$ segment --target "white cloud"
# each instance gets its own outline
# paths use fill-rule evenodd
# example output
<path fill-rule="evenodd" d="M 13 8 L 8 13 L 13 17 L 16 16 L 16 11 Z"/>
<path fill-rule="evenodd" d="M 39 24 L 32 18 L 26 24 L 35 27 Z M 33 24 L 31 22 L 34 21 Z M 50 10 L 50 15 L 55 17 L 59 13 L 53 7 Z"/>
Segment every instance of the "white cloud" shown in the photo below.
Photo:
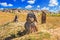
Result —
<path fill-rule="evenodd" d="M 49 10 L 49 7 L 44 7 L 40 10 Z"/>
<path fill-rule="evenodd" d="M 0 3 L 0 5 L 5 6 L 7 6 L 7 3 L 5 1 L 4 3 Z"/>
<path fill-rule="evenodd" d="M 5 8 L 0 8 L 0 10 L 3 10 Z"/>
<path fill-rule="evenodd" d="M 37 5 L 37 10 L 40 10 L 40 5 Z"/>
<path fill-rule="evenodd" d="M 7 4 L 5 1 L 4 3 L 0 3 L 0 5 L 5 6 L 14 6 L 11 4 Z"/>
<path fill-rule="evenodd" d="M 60 10 L 60 6 L 59 5 L 57 9 Z"/>
<path fill-rule="evenodd" d="M 24 8 L 29 9 L 33 7 L 34 6 L 28 5 Z"/>
<path fill-rule="evenodd" d="M 52 9 L 48 11 L 52 12 L 56 12 L 55 13 L 59 10 L 52 10 Z"/>
<path fill-rule="evenodd" d="M 19 9 L 21 9 L 21 7 L 16 8 Z"/>
<path fill-rule="evenodd" d="M 8 6 L 14 6 L 12 4 L 8 4 Z"/>
<path fill-rule="evenodd" d="M 58 1 L 56 0 L 50 0 L 49 5 L 50 6 L 57 6 L 58 5 Z"/>
<path fill-rule="evenodd" d="M 13 0 L 15 2 L 18 0 Z M 21 0 L 23 2 L 26 0 Z"/>
<path fill-rule="evenodd" d="M 26 0 L 21 0 L 23 2 Z"/>
<path fill-rule="evenodd" d="M 27 1 L 29 4 L 34 4 L 35 2 L 35 0 L 31 0 Z"/>
<path fill-rule="evenodd" d="M 37 8 L 40 8 L 40 5 L 37 5 Z"/>
<path fill-rule="evenodd" d="M 60 9 L 60 6 L 59 7 Z"/>

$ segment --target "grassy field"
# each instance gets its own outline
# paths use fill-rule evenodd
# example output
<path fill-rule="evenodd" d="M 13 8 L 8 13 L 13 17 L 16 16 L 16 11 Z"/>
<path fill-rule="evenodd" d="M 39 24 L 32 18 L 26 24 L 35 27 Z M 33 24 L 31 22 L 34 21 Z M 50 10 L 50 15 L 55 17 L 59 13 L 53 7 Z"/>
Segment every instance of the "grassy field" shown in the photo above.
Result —
<path fill-rule="evenodd" d="M 23 14 L 17 14 L 18 16 L 18 22 L 13 22 L 15 15 L 16 14 L 10 13 L 0 12 L 0 40 L 3 40 L 8 37 L 12 36 L 15 37 L 11 40 L 60 40 L 60 30 L 59 32 L 60 28 L 60 14 L 52 14 L 54 15 L 48 14 L 47 16 L 46 23 L 45 24 L 41 24 L 41 14 L 40 13 L 36 14 L 35 14 L 37 18 L 38 23 L 37 24 L 38 32 L 25 35 L 21 37 L 20 38 L 18 34 L 17 36 L 18 31 L 23 31 L 24 29 L 24 25 L 26 21 L 27 12 L 25 15 L 25 13 Z"/>

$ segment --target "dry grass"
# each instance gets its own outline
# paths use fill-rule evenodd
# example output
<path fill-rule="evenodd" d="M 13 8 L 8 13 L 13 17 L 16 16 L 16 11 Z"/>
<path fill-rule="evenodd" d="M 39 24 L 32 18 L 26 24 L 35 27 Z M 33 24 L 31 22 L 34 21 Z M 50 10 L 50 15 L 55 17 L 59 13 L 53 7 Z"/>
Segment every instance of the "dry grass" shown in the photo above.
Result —
<path fill-rule="evenodd" d="M 23 31 L 24 30 L 24 24 L 26 22 L 26 16 L 27 16 L 27 14 L 17 14 L 18 15 L 18 22 L 15 23 L 15 22 L 12 22 L 14 19 L 15 14 L 5 13 L 4 12 L 0 12 L 0 24 L 1 26 L 0 26 L 0 38 L 2 40 L 5 38 L 11 36 L 11 34 L 13 34 L 17 36 L 16 34 L 17 34 L 18 31 Z M 20 39 L 20 40 L 26 40 L 26 39 L 28 40 L 29 38 L 30 40 L 40 40 L 40 39 L 42 40 L 43 39 L 43 40 L 57 40 L 57 38 L 59 39 L 60 37 L 59 38 L 57 34 L 52 35 L 50 39 L 43 38 L 46 36 L 48 38 L 51 33 L 50 33 L 50 29 L 57 29 L 57 31 L 59 31 L 59 29 L 56 28 L 60 28 L 60 19 L 59 19 L 60 17 L 59 16 L 57 17 L 57 16 L 47 16 L 47 19 L 45 24 L 41 24 L 41 14 L 39 13 L 38 14 L 35 14 L 37 18 L 38 23 L 37 23 L 38 33 L 42 31 L 42 32 L 45 32 L 40 35 L 45 35 L 45 36 L 42 36 L 42 39 L 40 38 L 40 36 L 39 36 L 40 34 L 36 34 L 34 33 L 34 34 L 30 34 L 30 36 L 27 35 L 22 37 L 21 39 L 20 37 L 17 38 L 12 40 L 19 40 Z M 46 33 L 49 32 L 49 34 L 47 34 L 48 36 L 45 35 L 44 33 Z M 35 35 L 35 36 L 31 36 L 31 35 Z M 57 33 L 60 33 L 60 32 L 57 32 Z M 23 37 L 26 37 L 23 39 Z M 55 30 L 54 32 L 56 32 Z M 57 35 L 57 37 L 55 37 Z M 6 24 L 6 23 L 8 23 Z M 38 35 L 36 36 L 36 35 Z M 27 38 L 28 37 L 28 39 Z M 31 38 L 31 37 L 33 37 Z M 53 30 L 52 30 L 53 31 Z M 53 33 L 52 33 L 53 34 Z M 31 37 L 30 37 L 31 36 Z M 38 37 L 38 38 L 37 38 Z"/>

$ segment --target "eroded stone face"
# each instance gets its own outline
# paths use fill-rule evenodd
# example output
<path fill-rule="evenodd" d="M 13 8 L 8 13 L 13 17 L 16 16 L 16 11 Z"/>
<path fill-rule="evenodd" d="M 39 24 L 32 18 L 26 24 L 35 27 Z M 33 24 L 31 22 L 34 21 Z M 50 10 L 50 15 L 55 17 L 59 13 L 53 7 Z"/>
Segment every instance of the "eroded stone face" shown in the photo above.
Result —
<path fill-rule="evenodd" d="M 43 11 L 42 10 L 41 21 L 42 25 L 44 23 L 46 23 L 46 13 Z"/>

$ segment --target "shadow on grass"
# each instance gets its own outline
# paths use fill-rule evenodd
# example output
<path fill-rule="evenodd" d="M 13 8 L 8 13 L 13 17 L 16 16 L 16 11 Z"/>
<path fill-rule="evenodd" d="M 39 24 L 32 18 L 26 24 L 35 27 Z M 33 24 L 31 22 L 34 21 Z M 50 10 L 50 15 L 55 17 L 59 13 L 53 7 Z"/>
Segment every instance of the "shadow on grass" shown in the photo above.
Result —
<path fill-rule="evenodd" d="M 15 38 L 17 37 L 13 34 L 9 37 L 7 37 L 3 40 L 10 40 L 14 38 Z"/>
<path fill-rule="evenodd" d="M 26 35 L 27 32 L 24 30 L 23 32 L 19 31 L 18 31 L 17 35 L 20 37 Z"/>
<path fill-rule="evenodd" d="M 23 32 L 19 31 L 18 32 L 15 36 L 15 34 L 11 34 L 11 36 L 9 37 L 7 37 L 3 40 L 10 40 L 18 37 L 22 37 L 22 36 L 26 35 L 26 31 L 24 30 Z M 16 35 L 17 35 L 17 36 L 16 37 Z"/>

